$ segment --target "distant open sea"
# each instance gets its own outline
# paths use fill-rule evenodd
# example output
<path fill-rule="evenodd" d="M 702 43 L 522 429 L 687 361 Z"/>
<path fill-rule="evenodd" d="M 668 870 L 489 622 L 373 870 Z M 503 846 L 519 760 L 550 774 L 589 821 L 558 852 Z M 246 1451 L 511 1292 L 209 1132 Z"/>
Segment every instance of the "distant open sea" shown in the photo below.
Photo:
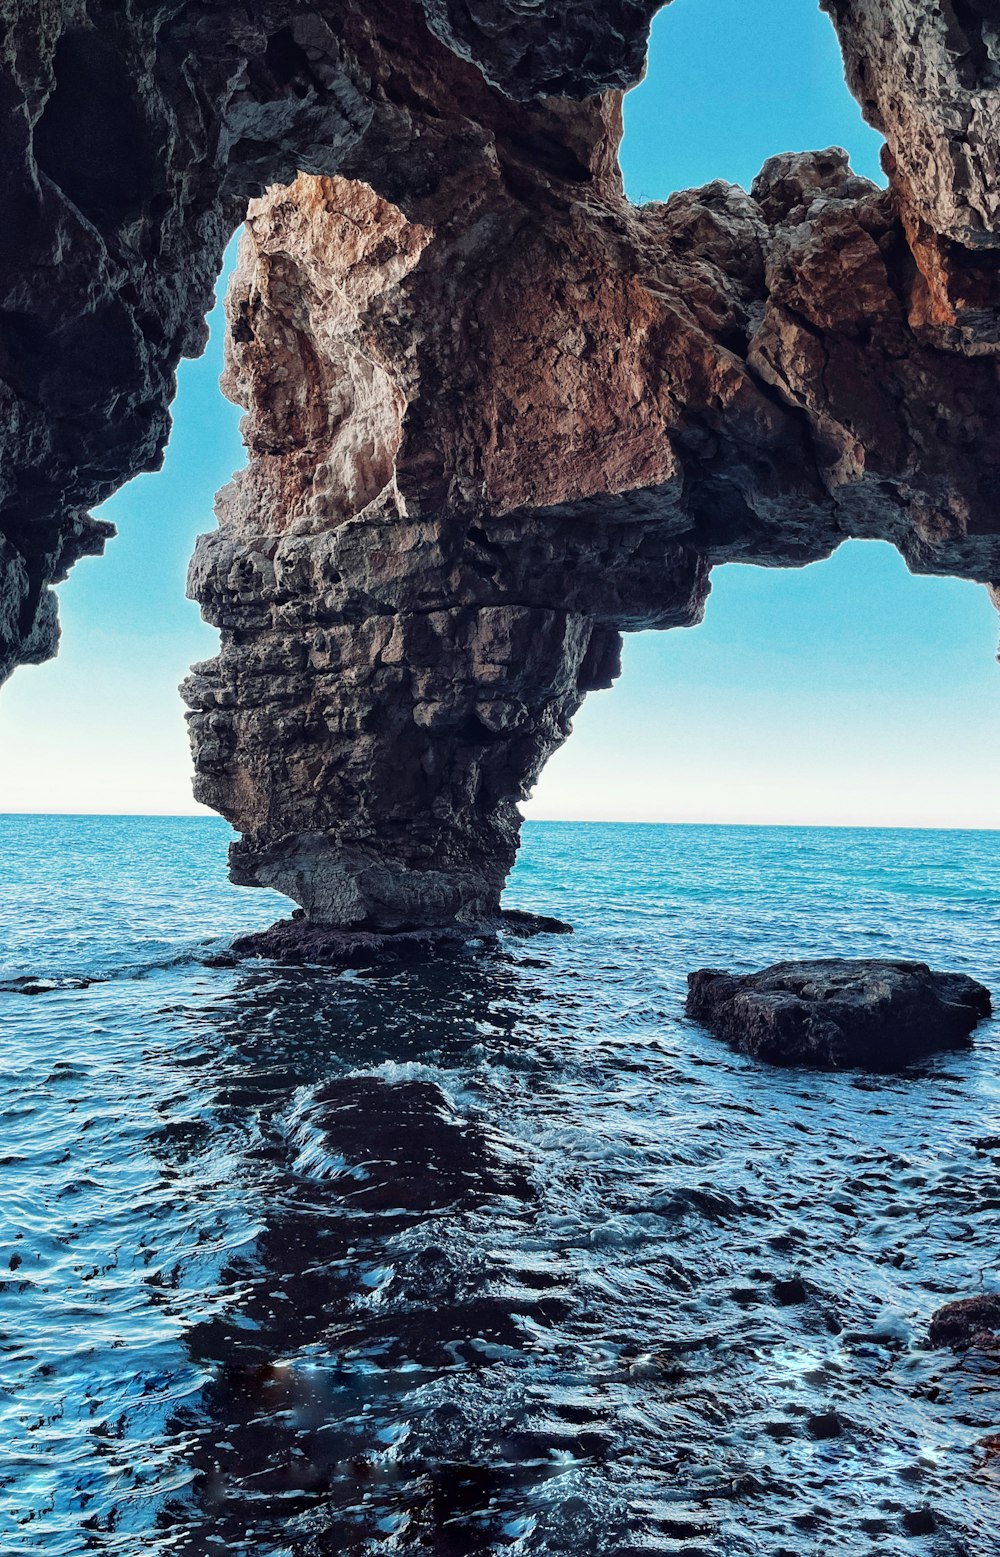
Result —
<path fill-rule="evenodd" d="M 205 951 L 288 910 L 275 894 L 234 889 L 225 878 L 226 826 L 216 819 L 0 817 L 0 1400 L 0 1553 L 296 1557 L 349 1554 L 671 1557 L 993 1557 L 1000 1527 L 1000 1464 L 977 1444 L 1000 1429 L 1000 1364 L 926 1350 L 927 1319 L 941 1301 L 1000 1286 L 1000 1026 L 982 1025 L 972 1047 L 896 1077 L 782 1071 L 736 1056 L 684 1017 L 685 974 L 705 964 L 747 970 L 790 956 L 907 956 L 978 977 L 1000 995 L 1000 833 L 529 823 L 506 902 L 571 920 L 577 933 L 481 946 L 371 970 L 203 967 Z M 56 986 L 28 996 L 11 983 L 27 976 Z"/>

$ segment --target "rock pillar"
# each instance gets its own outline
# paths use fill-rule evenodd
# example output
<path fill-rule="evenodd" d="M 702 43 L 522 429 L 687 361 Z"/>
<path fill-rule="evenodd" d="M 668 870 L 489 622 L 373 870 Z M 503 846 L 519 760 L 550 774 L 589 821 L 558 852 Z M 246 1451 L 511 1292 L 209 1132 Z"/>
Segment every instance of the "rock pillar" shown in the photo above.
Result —
<path fill-rule="evenodd" d="M 233 880 L 280 889 L 321 925 L 385 930 L 480 924 L 493 918 L 517 847 L 518 809 L 588 690 L 611 684 L 622 631 L 697 622 L 713 564 L 729 560 L 796 566 L 826 555 L 848 535 L 893 540 L 916 569 L 990 579 L 1000 573 L 995 495 L 1000 489 L 1000 391 L 988 330 L 969 348 L 970 315 L 946 341 L 925 316 L 926 287 L 889 194 L 854 176 L 839 150 L 771 159 L 749 193 L 720 183 L 636 210 L 624 200 L 610 151 L 619 127 L 617 97 L 591 106 L 589 142 L 552 110 L 544 157 L 490 134 L 435 192 L 403 209 L 358 180 L 304 176 L 253 203 L 230 298 L 227 392 L 246 408 L 247 467 L 219 497 L 219 528 L 198 542 L 190 589 L 222 634 L 222 651 L 187 682 L 199 798 L 228 816 L 243 836 L 232 852 Z"/>

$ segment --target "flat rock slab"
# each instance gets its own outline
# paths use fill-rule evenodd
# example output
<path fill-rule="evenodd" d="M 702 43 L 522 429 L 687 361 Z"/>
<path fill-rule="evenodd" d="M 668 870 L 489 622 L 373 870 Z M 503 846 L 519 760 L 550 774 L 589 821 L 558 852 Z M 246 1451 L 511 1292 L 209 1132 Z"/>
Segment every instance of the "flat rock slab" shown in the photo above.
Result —
<path fill-rule="evenodd" d="M 419 960 L 440 951 L 475 940 L 494 941 L 501 932 L 521 937 L 542 933 L 572 933 L 572 926 L 558 919 L 517 910 L 502 910 L 494 919 L 482 924 L 428 926 L 408 930 L 382 931 L 324 926 L 300 917 L 283 920 L 268 929 L 236 938 L 229 951 L 204 959 L 210 966 L 231 966 L 243 958 L 263 958 L 284 963 L 338 966 L 365 966 L 392 958 Z"/>
<path fill-rule="evenodd" d="M 966 975 L 936 972 L 921 962 L 833 959 L 780 963 L 756 973 L 741 976 L 714 969 L 701 969 L 688 976 L 687 1013 L 741 1052 L 774 1064 L 890 1071 L 900 1069 L 918 1057 L 937 1050 L 967 1047 L 973 1027 L 992 1011 L 990 991 Z"/>

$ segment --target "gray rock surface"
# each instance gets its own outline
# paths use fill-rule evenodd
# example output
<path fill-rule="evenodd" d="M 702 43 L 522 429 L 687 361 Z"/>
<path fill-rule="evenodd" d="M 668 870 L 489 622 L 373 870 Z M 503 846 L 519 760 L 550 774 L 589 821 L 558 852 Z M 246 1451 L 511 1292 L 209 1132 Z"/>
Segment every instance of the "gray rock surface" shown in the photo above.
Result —
<path fill-rule="evenodd" d="M 968 1046 L 971 1030 L 992 1011 L 989 990 L 965 975 L 935 972 L 921 962 L 829 960 L 778 963 L 758 973 L 738 975 L 706 968 L 688 975 L 687 1013 L 741 1052 L 775 1064 L 835 1068 L 854 1067 L 876 1071 L 896 1070 L 929 1052 Z"/>

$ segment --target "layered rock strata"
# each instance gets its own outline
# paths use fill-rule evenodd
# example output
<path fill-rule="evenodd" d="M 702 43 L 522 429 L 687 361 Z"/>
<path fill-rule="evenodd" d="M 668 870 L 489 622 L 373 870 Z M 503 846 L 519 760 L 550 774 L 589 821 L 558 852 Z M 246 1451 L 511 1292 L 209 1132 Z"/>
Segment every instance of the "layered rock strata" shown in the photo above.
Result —
<path fill-rule="evenodd" d="M 888 139 L 889 192 L 854 177 L 838 151 L 771 160 L 749 193 L 718 183 L 636 211 L 623 198 L 616 160 L 621 89 L 639 73 L 652 0 L 566 5 L 497 0 L 476 4 L 188 0 L 48 0 L 40 8 L 7 1 L 3 88 L 8 209 L 0 254 L 4 466 L 0 492 L 0 659 L 6 665 L 51 654 L 56 636 L 50 583 L 108 533 L 86 510 L 128 476 L 160 459 L 177 358 L 200 347 L 204 311 L 224 241 L 262 186 L 295 181 L 254 201 L 232 298 L 229 391 L 247 407 L 248 470 L 220 498 L 220 530 L 200 544 L 191 587 L 223 634 L 220 659 L 197 669 L 188 687 L 200 795 L 238 825 L 235 879 L 280 887 L 321 923 L 389 928 L 478 921 L 493 913 L 517 843 L 517 806 L 587 691 L 615 676 L 620 631 L 696 621 L 714 563 L 734 558 L 782 566 L 823 556 L 850 534 L 892 540 L 917 570 L 1000 578 L 996 23 L 980 0 L 829 0 L 855 92 Z"/>
<path fill-rule="evenodd" d="M 305 177 L 253 204 L 231 294 L 227 392 L 247 408 L 248 467 L 220 497 L 218 530 L 198 543 L 190 589 L 223 635 L 223 652 L 188 681 L 199 795 L 243 832 L 232 858 L 235 880 L 277 887 L 323 923 L 381 928 L 480 920 L 494 912 L 517 846 L 517 809 L 589 688 L 608 685 L 617 670 L 620 632 L 698 620 L 712 565 L 731 559 L 794 566 L 826 555 L 848 535 L 891 539 L 916 569 L 989 579 L 999 572 L 1000 397 L 994 356 L 947 349 L 923 328 L 923 285 L 890 194 L 852 175 L 842 151 L 773 158 L 748 194 L 722 183 L 637 210 L 624 200 L 609 148 L 617 131 L 617 103 L 604 100 L 572 178 L 523 166 L 519 153 L 492 139 L 454 175 L 447 206 L 424 200 L 409 215 L 356 181 Z"/>

